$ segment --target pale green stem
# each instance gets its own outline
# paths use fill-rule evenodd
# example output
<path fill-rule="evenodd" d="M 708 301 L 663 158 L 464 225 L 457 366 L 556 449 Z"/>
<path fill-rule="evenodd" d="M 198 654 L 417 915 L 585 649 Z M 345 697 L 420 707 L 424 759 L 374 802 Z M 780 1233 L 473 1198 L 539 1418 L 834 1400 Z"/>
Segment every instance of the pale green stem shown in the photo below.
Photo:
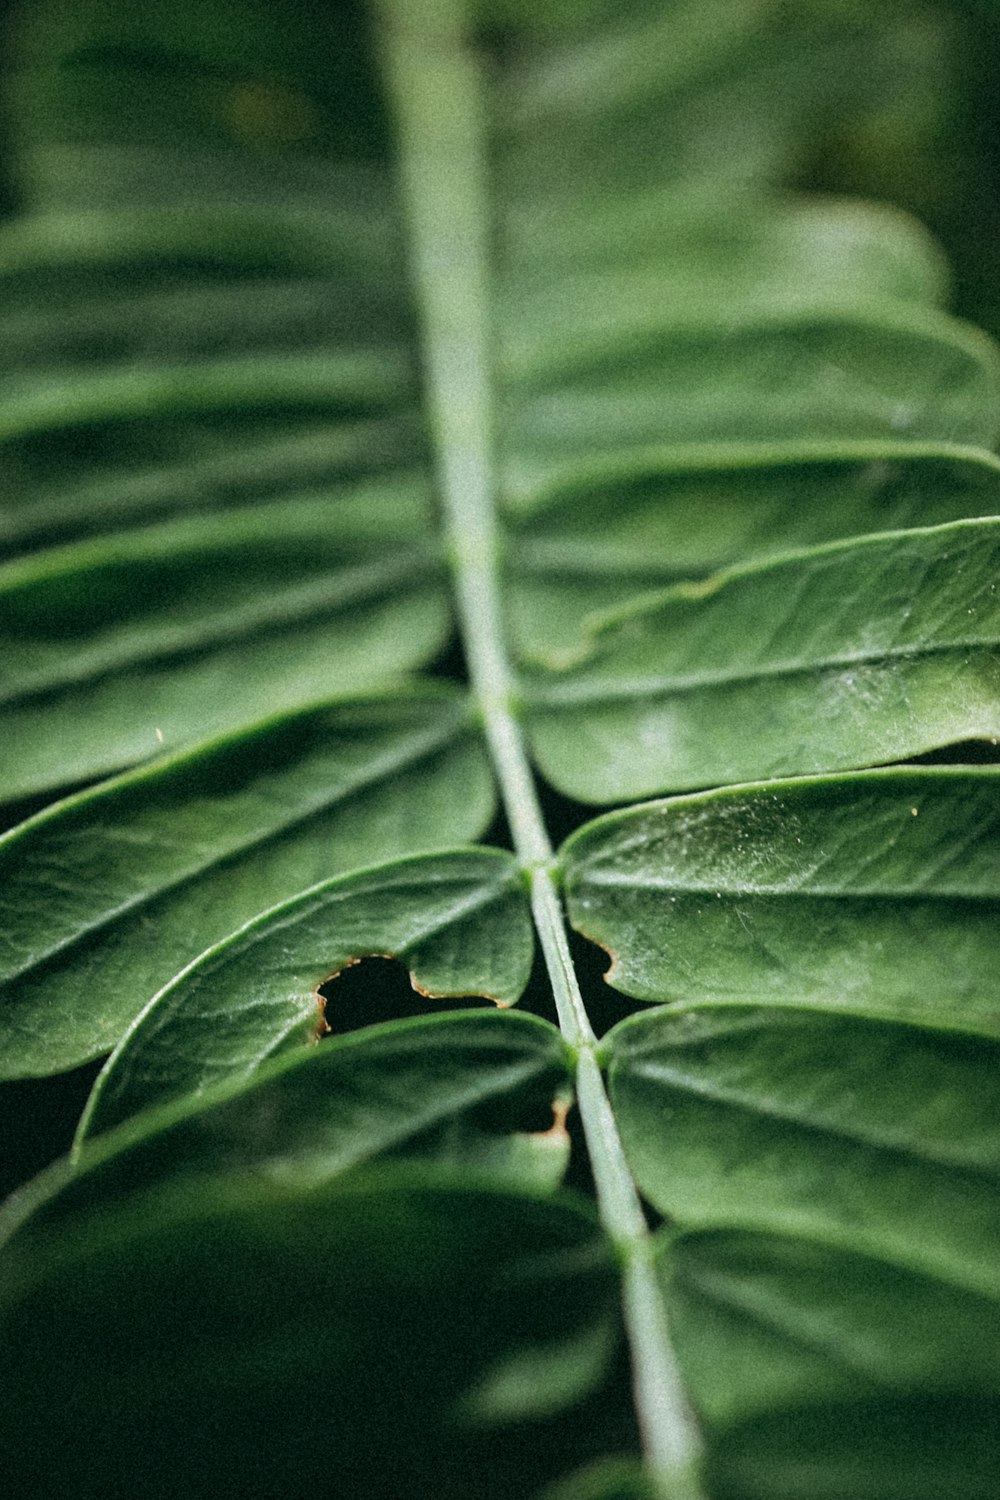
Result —
<path fill-rule="evenodd" d="M 636 1407 L 649 1466 L 666 1500 L 698 1500 L 703 1493 L 696 1477 L 702 1444 L 678 1374 L 651 1255 L 651 1240 L 595 1055 L 595 1043 L 570 954 L 552 847 L 545 827 L 515 705 L 514 681 L 505 646 L 499 590 L 499 535 L 494 498 L 491 349 L 491 272 L 486 93 L 479 60 L 465 37 L 464 0 L 378 0 L 388 86 L 398 118 L 402 176 L 412 244 L 413 274 L 424 333 L 426 388 L 461 628 L 472 682 L 517 853 L 530 885 L 532 909 L 554 993 L 561 1029 L 577 1058 L 577 1102 L 592 1164 L 601 1218 L 622 1259 L 624 1316 L 632 1350 Z"/>

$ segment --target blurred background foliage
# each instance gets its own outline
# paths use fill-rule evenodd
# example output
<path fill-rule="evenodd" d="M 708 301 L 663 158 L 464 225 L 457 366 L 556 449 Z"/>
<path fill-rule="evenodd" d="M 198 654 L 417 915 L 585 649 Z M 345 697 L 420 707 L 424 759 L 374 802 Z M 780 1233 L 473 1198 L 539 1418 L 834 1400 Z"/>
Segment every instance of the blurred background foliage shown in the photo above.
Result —
<path fill-rule="evenodd" d="M 666 42 L 661 71 L 675 72 L 688 103 L 709 176 L 883 199 L 917 213 L 940 239 L 953 268 L 955 310 L 994 332 L 1000 329 L 1000 9 L 990 0 L 805 0 L 644 0 L 629 16 Z M 0 149 L 0 209 L 7 214 L 34 207 L 94 206 L 104 199 L 166 190 L 157 173 L 116 172 L 100 151 L 97 166 L 88 148 L 126 144 L 131 151 L 183 148 L 245 157 L 259 188 L 270 170 L 287 187 L 288 173 L 303 170 L 302 187 L 315 183 L 309 169 L 324 158 L 383 161 L 391 148 L 370 54 L 364 0 L 318 6 L 311 0 L 164 0 L 126 8 L 112 0 L 1 0 L 5 71 Z M 514 47 L 523 30 L 585 30 L 621 13 L 605 0 L 479 0 L 483 29 L 502 46 Z M 197 191 L 196 176 L 177 164 L 174 191 Z M 726 89 L 713 95 L 711 79 L 726 72 Z M 212 192 L 218 178 L 208 171 L 201 186 Z"/>

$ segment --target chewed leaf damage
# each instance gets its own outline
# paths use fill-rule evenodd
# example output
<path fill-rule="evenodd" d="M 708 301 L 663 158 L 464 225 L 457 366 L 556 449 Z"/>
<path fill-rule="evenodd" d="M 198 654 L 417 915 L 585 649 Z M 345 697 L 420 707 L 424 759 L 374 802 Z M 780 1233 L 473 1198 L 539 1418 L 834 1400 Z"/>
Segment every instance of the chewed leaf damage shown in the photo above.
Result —
<path fill-rule="evenodd" d="M 423 986 L 403 959 L 393 953 L 373 951 L 353 958 L 326 976 L 314 990 L 319 1013 L 319 1021 L 314 1038 L 316 1042 L 329 1035 L 338 1035 L 382 1022 L 426 1014 L 427 1008 L 423 1001 L 446 1002 L 436 1008 L 443 1010 L 494 1007 L 506 1010 L 511 1002 L 491 996 L 450 993 Z"/>

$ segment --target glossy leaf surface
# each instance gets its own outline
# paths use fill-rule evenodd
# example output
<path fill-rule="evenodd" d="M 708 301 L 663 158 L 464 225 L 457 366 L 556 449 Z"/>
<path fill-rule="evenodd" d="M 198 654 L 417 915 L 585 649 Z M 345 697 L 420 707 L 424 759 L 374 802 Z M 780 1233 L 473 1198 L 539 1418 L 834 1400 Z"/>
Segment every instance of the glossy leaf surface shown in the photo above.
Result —
<path fill-rule="evenodd" d="M 646 604 L 640 601 L 602 623 L 579 666 L 535 679 L 529 690 L 531 734 L 540 763 L 560 788 L 585 801 L 610 802 L 661 791 L 897 761 L 957 741 L 1000 737 L 1000 524 L 986 521 L 844 543 L 677 589 Z"/>
<path fill-rule="evenodd" d="M 657 447 L 596 461 L 548 489 L 541 485 L 512 517 L 516 570 L 511 579 L 514 632 L 525 662 L 557 667 L 578 663 L 584 634 L 597 647 L 598 616 L 620 603 L 625 590 L 641 594 L 686 579 L 699 579 L 724 565 L 857 535 L 945 523 L 973 515 L 994 515 L 1000 507 L 997 464 L 989 454 L 929 452 L 918 456 L 899 444 L 852 444 L 842 453 L 803 446 L 794 453 L 725 446 L 697 455 Z"/>
<path fill-rule="evenodd" d="M 994 1297 L 1000 1288 L 1000 1263 L 997 1258 L 995 1042 L 926 1027 L 778 1007 L 727 1006 L 662 1010 L 624 1022 L 608 1042 L 612 1089 L 627 1151 L 644 1191 L 659 1208 L 687 1224 L 772 1228 L 808 1234 L 831 1245 L 877 1253 Z M 913 1236 L 913 1204 L 922 1203 L 920 1237 Z"/>
<path fill-rule="evenodd" d="M 449 629 L 448 609 L 427 544 L 429 497 L 420 483 L 386 479 L 374 490 L 332 491 L 321 498 L 232 511 L 223 517 L 175 522 L 60 549 L 0 569 L 5 737 L 0 772 L 5 797 L 12 800 L 109 773 L 176 746 L 329 696 L 332 683 L 340 692 L 423 665 L 442 645 Z"/>
<path fill-rule="evenodd" d="M 674 1007 L 624 1023 L 606 1040 L 613 1099 L 631 1164 L 646 1195 L 688 1232 L 661 1244 L 660 1266 L 682 1363 L 707 1422 L 728 1434 L 717 1451 L 720 1495 L 798 1496 L 810 1472 L 818 1494 L 877 1496 L 987 1495 L 992 1481 L 989 1430 L 1000 1407 L 1000 1267 L 994 1218 L 998 1161 L 995 1045 L 950 1032 L 945 1014 L 938 1030 L 795 1009 L 735 1006 Z M 969 1435 L 959 1449 L 953 1432 Z"/>

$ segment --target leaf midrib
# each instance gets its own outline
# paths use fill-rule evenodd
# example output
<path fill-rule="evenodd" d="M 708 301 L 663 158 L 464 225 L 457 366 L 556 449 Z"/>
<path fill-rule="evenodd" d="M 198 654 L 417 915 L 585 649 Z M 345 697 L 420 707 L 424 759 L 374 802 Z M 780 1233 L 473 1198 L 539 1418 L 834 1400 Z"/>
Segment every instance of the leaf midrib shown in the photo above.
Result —
<path fill-rule="evenodd" d="M 414 283 L 422 316 L 428 396 L 460 624 L 473 688 L 526 884 L 563 1035 L 575 1051 L 577 1103 L 591 1157 L 599 1214 L 622 1259 L 624 1321 L 632 1347 L 636 1412 L 653 1481 L 659 1490 L 702 1500 L 697 1468 L 702 1446 L 666 1329 L 662 1295 L 653 1270 L 649 1232 L 597 1065 L 594 1038 L 570 956 L 564 913 L 554 880 L 552 848 L 542 816 L 514 702 L 514 680 L 504 640 L 499 584 L 500 539 L 496 515 L 490 303 L 492 276 L 489 130 L 486 77 L 469 35 L 464 0 L 436 0 L 432 27 L 416 31 L 404 0 L 377 0 L 386 81 L 398 124 L 402 185 L 410 222 Z"/>

